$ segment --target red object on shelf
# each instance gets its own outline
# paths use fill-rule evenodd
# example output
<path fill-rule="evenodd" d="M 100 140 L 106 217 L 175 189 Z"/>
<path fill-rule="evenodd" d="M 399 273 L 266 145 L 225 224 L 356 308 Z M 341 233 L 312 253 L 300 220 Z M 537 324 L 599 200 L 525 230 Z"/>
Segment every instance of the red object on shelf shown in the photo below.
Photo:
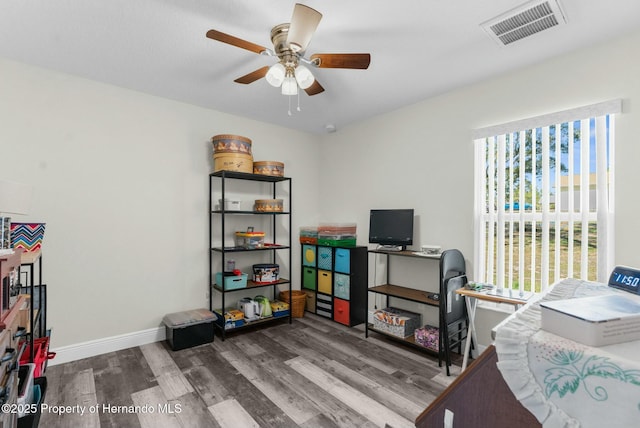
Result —
<path fill-rule="evenodd" d="M 38 377 L 43 376 L 46 368 L 47 361 L 54 358 L 56 354 L 55 352 L 49 352 L 49 337 L 36 338 L 33 342 L 35 370 L 34 373 L 34 377 Z M 21 357 L 20 364 L 25 364 L 30 362 L 31 348 L 28 343 Z"/>

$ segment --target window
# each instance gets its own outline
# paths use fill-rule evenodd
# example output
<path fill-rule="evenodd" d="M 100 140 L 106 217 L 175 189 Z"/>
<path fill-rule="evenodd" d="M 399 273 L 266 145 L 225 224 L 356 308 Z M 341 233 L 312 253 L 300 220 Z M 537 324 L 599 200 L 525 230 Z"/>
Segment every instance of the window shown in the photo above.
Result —
<path fill-rule="evenodd" d="M 621 100 L 617 100 L 474 131 L 475 157 L 475 240 L 475 278 L 479 281 L 495 284 L 499 287 L 539 292 L 563 278 L 571 277 L 604 282 L 613 266 L 614 150 L 614 114 L 621 112 Z"/>

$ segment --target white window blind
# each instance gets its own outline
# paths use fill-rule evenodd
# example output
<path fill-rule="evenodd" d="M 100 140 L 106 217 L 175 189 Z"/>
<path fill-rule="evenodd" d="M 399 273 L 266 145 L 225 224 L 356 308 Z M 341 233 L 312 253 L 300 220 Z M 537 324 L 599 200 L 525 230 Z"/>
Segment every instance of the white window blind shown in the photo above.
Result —
<path fill-rule="evenodd" d="M 475 149 L 475 206 L 474 272 L 476 280 L 495 284 L 499 287 L 519 289 L 526 291 L 542 291 L 562 278 L 573 277 L 604 282 L 613 266 L 614 150 L 614 115 L 621 112 L 621 99 L 495 126 L 475 130 L 473 134 Z"/>

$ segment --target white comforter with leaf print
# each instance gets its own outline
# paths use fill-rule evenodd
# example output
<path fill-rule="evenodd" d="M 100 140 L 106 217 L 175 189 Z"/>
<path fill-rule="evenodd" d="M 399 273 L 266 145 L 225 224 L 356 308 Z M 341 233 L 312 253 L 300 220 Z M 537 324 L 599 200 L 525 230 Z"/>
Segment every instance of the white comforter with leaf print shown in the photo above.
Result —
<path fill-rule="evenodd" d="M 563 427 L 606 428 L 640 426 L 640 342 L 636 341 L 600 347 L 590 347 L 556 335 L 540 329 L 540 301 L 618 293 L 603 284 L 572 279 L 565 279 L 551 287 L 549 292 L 539 300 L 526 306 L 514 314 L 496 330 L 495 345 L 499 360 L 498 367 L 514 395 L 547 428 Z"/>

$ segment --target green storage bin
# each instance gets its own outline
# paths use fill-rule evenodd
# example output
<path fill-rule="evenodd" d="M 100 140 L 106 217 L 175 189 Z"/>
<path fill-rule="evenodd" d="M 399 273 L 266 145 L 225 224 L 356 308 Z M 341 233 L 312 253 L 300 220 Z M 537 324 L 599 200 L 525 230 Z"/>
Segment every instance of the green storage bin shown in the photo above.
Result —
<path fill-rule="evenodd" d="M 324 246 L 339 247 L 347 247 L 351 248 L 356 247 L 356 238 L 344 239 L 322 239 L 318 238 L 318 245 Z"/>
<path fill-rule="evenodd" d="M 302 284 L 303 288 L 311 290 L 316 290 L 317 286 L 317 280 L 316 269 L 308 267 L 303 267 L 303 277 Z"/>

